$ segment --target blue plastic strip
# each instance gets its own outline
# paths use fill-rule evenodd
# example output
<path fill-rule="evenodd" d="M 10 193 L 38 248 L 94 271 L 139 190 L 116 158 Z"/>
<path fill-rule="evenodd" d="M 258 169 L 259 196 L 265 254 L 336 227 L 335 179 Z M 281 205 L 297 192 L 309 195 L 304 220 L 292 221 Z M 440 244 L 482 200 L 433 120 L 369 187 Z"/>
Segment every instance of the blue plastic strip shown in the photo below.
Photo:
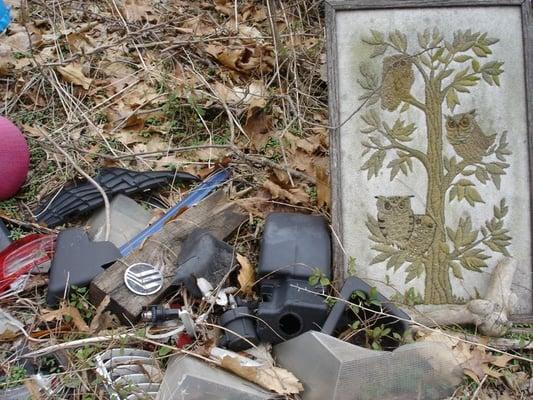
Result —
<path fill-rule="evenodd" d="M 120 247 L 121 256 L 126 256 L 141 246 L 145 239 L 160 231 L 166 223 L 168 221 L 183 210 L 194 206 L 206 197 L 215 189 L 230 178 L 231 172 L 226 168 L 215 173 L 202 182 L 195 188 L 179 203 L 174 206 L 163 216 L 157 221 L 142 231 L 127 243 Z"/>
<path fill-rule="evenodd" d="M 7 28 L 11 21 L 10 12 L 10 7 L 6 6 L 3 0 L 0 0 L 0 33 L 1 33 Z"/>

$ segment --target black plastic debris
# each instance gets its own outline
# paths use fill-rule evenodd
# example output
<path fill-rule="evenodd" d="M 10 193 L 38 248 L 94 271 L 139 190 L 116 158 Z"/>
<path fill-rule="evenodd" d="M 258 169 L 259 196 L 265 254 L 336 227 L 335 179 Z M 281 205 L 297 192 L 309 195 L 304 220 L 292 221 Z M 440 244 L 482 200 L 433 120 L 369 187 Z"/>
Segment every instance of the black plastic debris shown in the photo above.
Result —
<path fill-rule="evenodd" d="M 340 298 L 344 300 L 336 302 L 322 328 L 322 333 L 330 335 L 335 335 L 349 326 L 356 318 L 359 320 L 368 320 L 371 318 L 374 320 L 373 325 L 379 326 L 384 325 L 401 336 L 409 327 L 410 317 L 386 298 L 381 293 L 377 292 L 374 300 L 374 304 L 368 304 L 360 296 L 353 296 L 354 292 L 362 292 L 367 298 L 372 289 L 366 282 L 356 277 L 349 277 L 345 282 L 341 291 Z M 361 315 L 355 316 L 353 312 L 349 309 L 347 301 L 358 305 L 363 303 L 368 310 L 358 309 Z M 388 315 L 375 314 L 372 310 Z"/>
<path fill-rule="evenodd" d="M 83 214 L 102 206 L 104 202 L 101 194 L 96 187 L 89 182 L 83 181 L 61 189 L 58 194 L 51 196 L 42 203 L 34 212 L 38 221 L 52 227 L 65 223 L 68 217 L 79 214 Z M 139 172 L 118 168 L 105 168 L 93 179 L 99 184 L 109 197 L 119 194 L 131 195 L 137 193 L 146 191 L 164 186 L 172 182 L 194 182 L 200 180 L 195 176 L 185 172 L 165 171 L 157 171 Z"/>
<path fill-rule="evenodd" d="M 267 216 L 262 242 L 258 270 L 258 275 L 261 279 L 259 292 L 262 300 L 257 309 L 257 334 L 262 341 L 274 344 L 297 336 L 312 329 L 319 330 L 327 316 L 327 306 L 322 295 L 324 287 L 309 285 L 309 278 L 316 274 L 329 279 L 331 275 L 331 242 L 327 222 L 323 217 L 310 215 L 285 213 L 274 213 Z"/>
<path fill-rule="evenodd" d="M 198 298 L 202 298 L 202 294 L 196 282 L 197 278 L 204 278 L 214 287 L 218 286 L 236 264 L 233 247 L 218 239 L 208 232 L 204 230 L 199 229 L 192 232 L 184 242 L 178 258 L 178 268 L 174 277 L 173 285 L 177 287 L 184 285 L 192 296 Z"/>
<path fill-rule="evenodd" d="M 257 335 L 255 324 L 255 317 L 248 306 L 243 305 L 226 311 L 221 317 L 220 320 L 220 325 L 225 328 L 225 332 L 220 345 L 222 345 L 233 351 L 240 351 L 245 350 L 259 343 L 259 339 Z"/>
<path fill-rule="evenodd" d="M 4 223 L 0 220 L 0 251 L 4 250 L 6 248 L 11 244 L 10 233 Z"/>
<path fill-rule="evenodd" d="M 119 259 L 121 255 L 117 247 L 110 242 L 91 242 L 84 230 L 76 228 L 71 228 L 60 232 L 57 239 L 55 253 L 51 265 L 47 300 L 48 306 L 55 306 L 65 293 L 72 286 L 81 287 L 86 286 L 107 266 Z"/>

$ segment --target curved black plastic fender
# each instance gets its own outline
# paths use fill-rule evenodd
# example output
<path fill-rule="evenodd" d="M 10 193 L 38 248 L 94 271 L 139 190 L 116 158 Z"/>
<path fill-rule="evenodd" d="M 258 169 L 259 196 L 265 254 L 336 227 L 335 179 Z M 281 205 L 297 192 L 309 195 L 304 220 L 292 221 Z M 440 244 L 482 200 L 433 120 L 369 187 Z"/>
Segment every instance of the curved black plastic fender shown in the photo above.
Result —
<path fill-rule="evenodd" d="M 34 212 L 39 222 L 51 227 L 63 224 L 69 216 L 85 213 L 102 206 L 104 202 L 100 192 L 89 182 L 83 181 L 63 188 L 58 194 L 48 197 Z M 174 181 L 179 182 L 195 182 L 201 179 L 189 173 L 172 171 L 156 171 L 140 172 L 119 168 L 104 168 L 94 179 L 110 197 L 120 194 L 129 195 L 164 186 Z"/>
<path fill-rule="evenodd" d="M 345 281 L 340 294 L 340 299 L 345 300 L 336 302 L 322 328 L 321 332 L 333 336 L 338 329 L 345 329 L 343 318 L 345 311 L 352 296 L 353 292 L 358 291 L 368 294 L 372 290 L 371 286 L 358 277 L 352 276 Z M 391 328 L 395 332 L 401 335 L 409 328 L 411 318 L 406 313 L 396 306 L 378 291 L 376 300 L 381 304 L 377 308 L 377 312 L 382 310 L 387 316 L 380 317 L 378 322 L 385 324 Z"/>

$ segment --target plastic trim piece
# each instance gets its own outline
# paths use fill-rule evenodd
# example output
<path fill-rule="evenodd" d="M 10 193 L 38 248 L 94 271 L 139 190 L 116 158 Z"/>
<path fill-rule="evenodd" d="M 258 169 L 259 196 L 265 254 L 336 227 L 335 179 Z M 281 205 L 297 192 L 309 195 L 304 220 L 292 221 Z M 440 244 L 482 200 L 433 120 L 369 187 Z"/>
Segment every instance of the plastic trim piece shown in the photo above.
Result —
<path fill-rule="evenodd" d="M 349 301 L 354 291 L 361 291 L 368 294 L 372 287 L 359 278 L 352 276 L 346 280 L 341 291 L 340 298 L 346 301 L 337 301 L 331 311 L 327 319 L 322 328 L 321 332 L 332 336 L 342 322 L 342 318 L 347 306 L 347 301 Z M 382 318 L 392 321 L 393 330 L 402 334 L 409 328 L 410 317 L 403 311 L 390 302 L 390 300 L 378 292 L 377 299 L 383 308 L 383 311 L 389 315 Z"/>
<path fill-rule="evenodd" d="M 34 212 L 38 221 L 52 227 L 65 223 L 69 216 L 86 213 L 103 205 L 103 199 L 100 192 L 89 182 L 83 181 L 61 189 L 56 195 L 50 197 L 39 206 Z M 130 195 L 164 186 L 174 181 L 196 182 L 200 179 L 195 176 L 184 172 L 166 171 L 157 171 L 139 172 L 118 168 L 107 168 L 102 170 L 94 179 L 110 197 L 120 194 Z"/>
<path fill-rule="evenodd" d="M 195 205 L 205 198 L 211 192 L 231 177 L 231 173 L 229 169 L 223 169 L 216 172 L 199 184 L 196 188 L 192 189 L 188 195 L 180 202 L 174 206 L 162 217 L 157 221 L 142 231 L 127 243 L 119 248 L 122 256 L 126 256 L 136 249 L 139 248 L 146 238 L 160 231 L 168 221 L 185 210 Z"/>

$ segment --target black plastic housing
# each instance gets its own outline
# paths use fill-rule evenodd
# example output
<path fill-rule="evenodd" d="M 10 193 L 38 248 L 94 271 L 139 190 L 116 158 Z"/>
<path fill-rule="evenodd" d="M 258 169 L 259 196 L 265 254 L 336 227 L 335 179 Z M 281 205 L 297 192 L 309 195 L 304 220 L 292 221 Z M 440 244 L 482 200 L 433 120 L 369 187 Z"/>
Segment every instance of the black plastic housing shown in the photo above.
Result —
<path fill-rule="evenodd" d="M 256 332 L 255 322 L 255 318 L 251 313 L 249 306 L 240 306 L 225 312 L 220 319 L 220 325 L 227 329 L 224 334 L 221 344 L 233 351 L 240 351 L 245 350 L 259 343 L 258 336 Z"/>
<path fill-rule="evenodd" d="M 185 285 L 190 294 L 197 298 L 202 298 L 202 294 L 196 283 L 196 279 L 201 277 L 206 279 L 214 288 L 219 285 L 230 270 L 236 263 L 234 260 L 234 250 L 232 246 L 218 239 L 205 230 L 197 229 L 190 234 L 183 244 L 182 249 L 178 257 L 178 268 L 174 276 L 173 285 L 177 287 Z"/>
<path fill-rule="evenodd" d="M 365 303 L 365 308 L 371 308 L 388 315 L 379 316 L 374 323 L 374 326 L 385 325 L 401 336 L 409 327 L 410 317 L 403 311 L 390 302 L 390 300 L 378 292 L 376 298 L 380 306 L 373 306 Z M 347 302 L 337 301 L 332 309 L 323 326 L 322 333 L 335 336 L 354 322 L 355 316 L 352 312 L 348 312 Z M 358 298 L 353 299 L 352 294 L 356 291 L 360 291 L 368 295 L 371 290 L 371 286 L 359 278 L 352 276 L 347 279 L 344 284 L 340 294 L 341 299 L 352 302 L 355 304 L 361 304 L 362 299 Z M 359 310 L 358 320 L 367 320 L 372 316 L 373 312 L 369 310 Z"/>
<path fill-rule="evenodd" d="M 317 268 L 324 276 L 331 277 L 331 247 L 329 231 L 326 220 L 321 216 L 292 213 L 272 213 L 267 216 L 263 235 L 259 260 L 258 274 L 261 278 L 267 275 L 286 276 L 297 278 L 307 279 L 314 274 Z"/>
<path fill-rule="evenodd" d="M 77 228 L 71 228 L 60 232 L 57 238 L 55 250 L 50 269 L 50 274 L 47 298 L 47 305 L 52 306 L 57 305 L 58 301 L 63 298 L 64 294 L 68 292 L 71 286 L 81 287 L 89 285 L 92 280 L 108 266 L 112 263 L 121 258 L 120 252 L 113 243 L 104 241 L 100 242 L 91 242 L 84 230 Z"/>
<path fill-rule="evenodd" d="M 325 219 L 320 216 L 284 213 L 273 213 L 268 216 L 266 220 L 259 261 L 258 276 L 262 278 L 259 291 L 262 301 L 257 309 L 257 334 L 262 341 L 275 344 L 294 337 L 309 330 L 319 330 L 327 316 L 327 307 L 324 301 L 322 286 L 312 287 L 308 281 L 310 277 L 316 274 L 329 278 L 331 277 L 331 243 L 328 226 Z"/>

